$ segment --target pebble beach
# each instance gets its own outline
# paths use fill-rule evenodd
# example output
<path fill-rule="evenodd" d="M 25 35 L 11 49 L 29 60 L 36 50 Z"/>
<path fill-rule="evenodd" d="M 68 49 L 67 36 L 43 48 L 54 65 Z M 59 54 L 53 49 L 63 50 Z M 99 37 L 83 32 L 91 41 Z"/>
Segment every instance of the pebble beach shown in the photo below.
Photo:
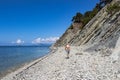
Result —
<path fill-rule="evenodd" d="M 66 53 L 64 49 L 64 47 L 59 47 L 55 50 L 51 52 L 47 55 L 28 64 L 17 70 L 16 71 L 9 74 L 1 79 L 2 80 L 120 80 L 120 62 L 118 61 L 114 62 L 109 56 L 104 56 L 104 57 L 98 52 L 91 52 L 93 53 L 86 52 L 84 47 L 82 46 L 71 46 L 70 57 L 68 60 L 66 57 Z"/>

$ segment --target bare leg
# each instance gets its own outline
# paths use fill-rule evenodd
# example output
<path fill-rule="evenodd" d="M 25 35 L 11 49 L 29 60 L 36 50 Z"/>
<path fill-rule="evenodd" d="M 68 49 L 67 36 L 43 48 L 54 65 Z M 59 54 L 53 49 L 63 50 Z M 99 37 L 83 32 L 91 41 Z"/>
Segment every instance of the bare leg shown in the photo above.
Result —
<path fill-rule="evenodd" d="M 69 59 L 69 55 L 70 51 L 68 49 L 67 54 L 67 59 Z"/>

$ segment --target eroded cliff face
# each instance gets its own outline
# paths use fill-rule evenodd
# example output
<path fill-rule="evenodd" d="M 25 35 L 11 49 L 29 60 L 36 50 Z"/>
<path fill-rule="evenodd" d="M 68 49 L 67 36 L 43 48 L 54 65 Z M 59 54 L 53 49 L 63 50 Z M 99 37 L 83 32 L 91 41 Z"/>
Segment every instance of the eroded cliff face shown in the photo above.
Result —
<path fill-rule="evenodd" d="M 82 24 L 80 23 L 73 23 L 72 26 L 73 26 L 71 30 L 71 28 L 68 28 L 65 32 L 60 38 L 54 45 L 56 47 L 63 46 L 69 42 L 73 39 L 76 34 L 77 36 L 77 34 L 80 30 Z M 71 44 L 71 43 L 70 42 L 70 44 Z"/>
<path fill-rule="evenodd" d="M 111 4 L 120 4 L 120 1 L 118 0 L 114 0 L 109 4 L 107 4 L 104 8 L 100 10 L 96 16 L 90 21 L 89 22 L 87 25 L 86 24 L 82 30 L 78 29 L 80 30 L 78 30 L 74 33 L 72 29 L 67 29 L 66 31 L 61 37 L 54 45 L 55 47 L 62 46 L 66 45 L 68 43 L 75 46 L 86 45 L 90 46 L 92 49 L 96 49 L 100 48 L 100 46 L 104 47 L 108 47 L 111 48 L 115 47 L 117 41 L 120 36 L 120 10 L 117 11 L 113 14 L 108 13 L 107 10 L 107 6 L 109 6 Z"/>

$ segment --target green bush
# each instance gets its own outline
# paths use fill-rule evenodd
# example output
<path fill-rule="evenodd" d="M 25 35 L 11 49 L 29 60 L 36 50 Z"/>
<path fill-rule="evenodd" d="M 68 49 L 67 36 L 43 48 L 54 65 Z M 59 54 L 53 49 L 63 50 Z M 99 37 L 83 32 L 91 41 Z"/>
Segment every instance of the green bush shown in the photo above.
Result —
<path fill-rule="evenodd" d="M 94 16 L 98 13 L 99 9 L 95 8 L 91 11 L 88 11 L 85 13 L 83 18 L 82 19 L 83 25 L 85 26 Z"/>
<path fill-rule="evenodd" d="M 72 23 L 68 29 L 73 29 L 73 26 Z"/>
<path fill-rule="evenodd" d="M 78 13 L 77 12 L 75 16 L 73 16 L 72 21 L 75 23 L 80 23 L 82 19 L 83 15 L 79 12 Z"/>
<path fill-rule="evenodd" d="M 83 26 L 84 26 L 92 19 L 90 17 L 87 17 L 83 18 Z"/>

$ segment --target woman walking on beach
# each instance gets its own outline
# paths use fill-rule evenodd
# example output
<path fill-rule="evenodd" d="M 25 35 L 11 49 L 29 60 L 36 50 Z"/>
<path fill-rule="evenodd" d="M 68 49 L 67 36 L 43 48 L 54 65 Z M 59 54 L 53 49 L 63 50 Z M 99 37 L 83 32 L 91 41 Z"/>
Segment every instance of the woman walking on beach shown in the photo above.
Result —
<path fill-rule="evenodd" d="M 69 59 L 70 49 L 70 45 L 68 43 L 65 47 L 65 49 L 67 53 L 67 57 L 65 58 Z"/>

